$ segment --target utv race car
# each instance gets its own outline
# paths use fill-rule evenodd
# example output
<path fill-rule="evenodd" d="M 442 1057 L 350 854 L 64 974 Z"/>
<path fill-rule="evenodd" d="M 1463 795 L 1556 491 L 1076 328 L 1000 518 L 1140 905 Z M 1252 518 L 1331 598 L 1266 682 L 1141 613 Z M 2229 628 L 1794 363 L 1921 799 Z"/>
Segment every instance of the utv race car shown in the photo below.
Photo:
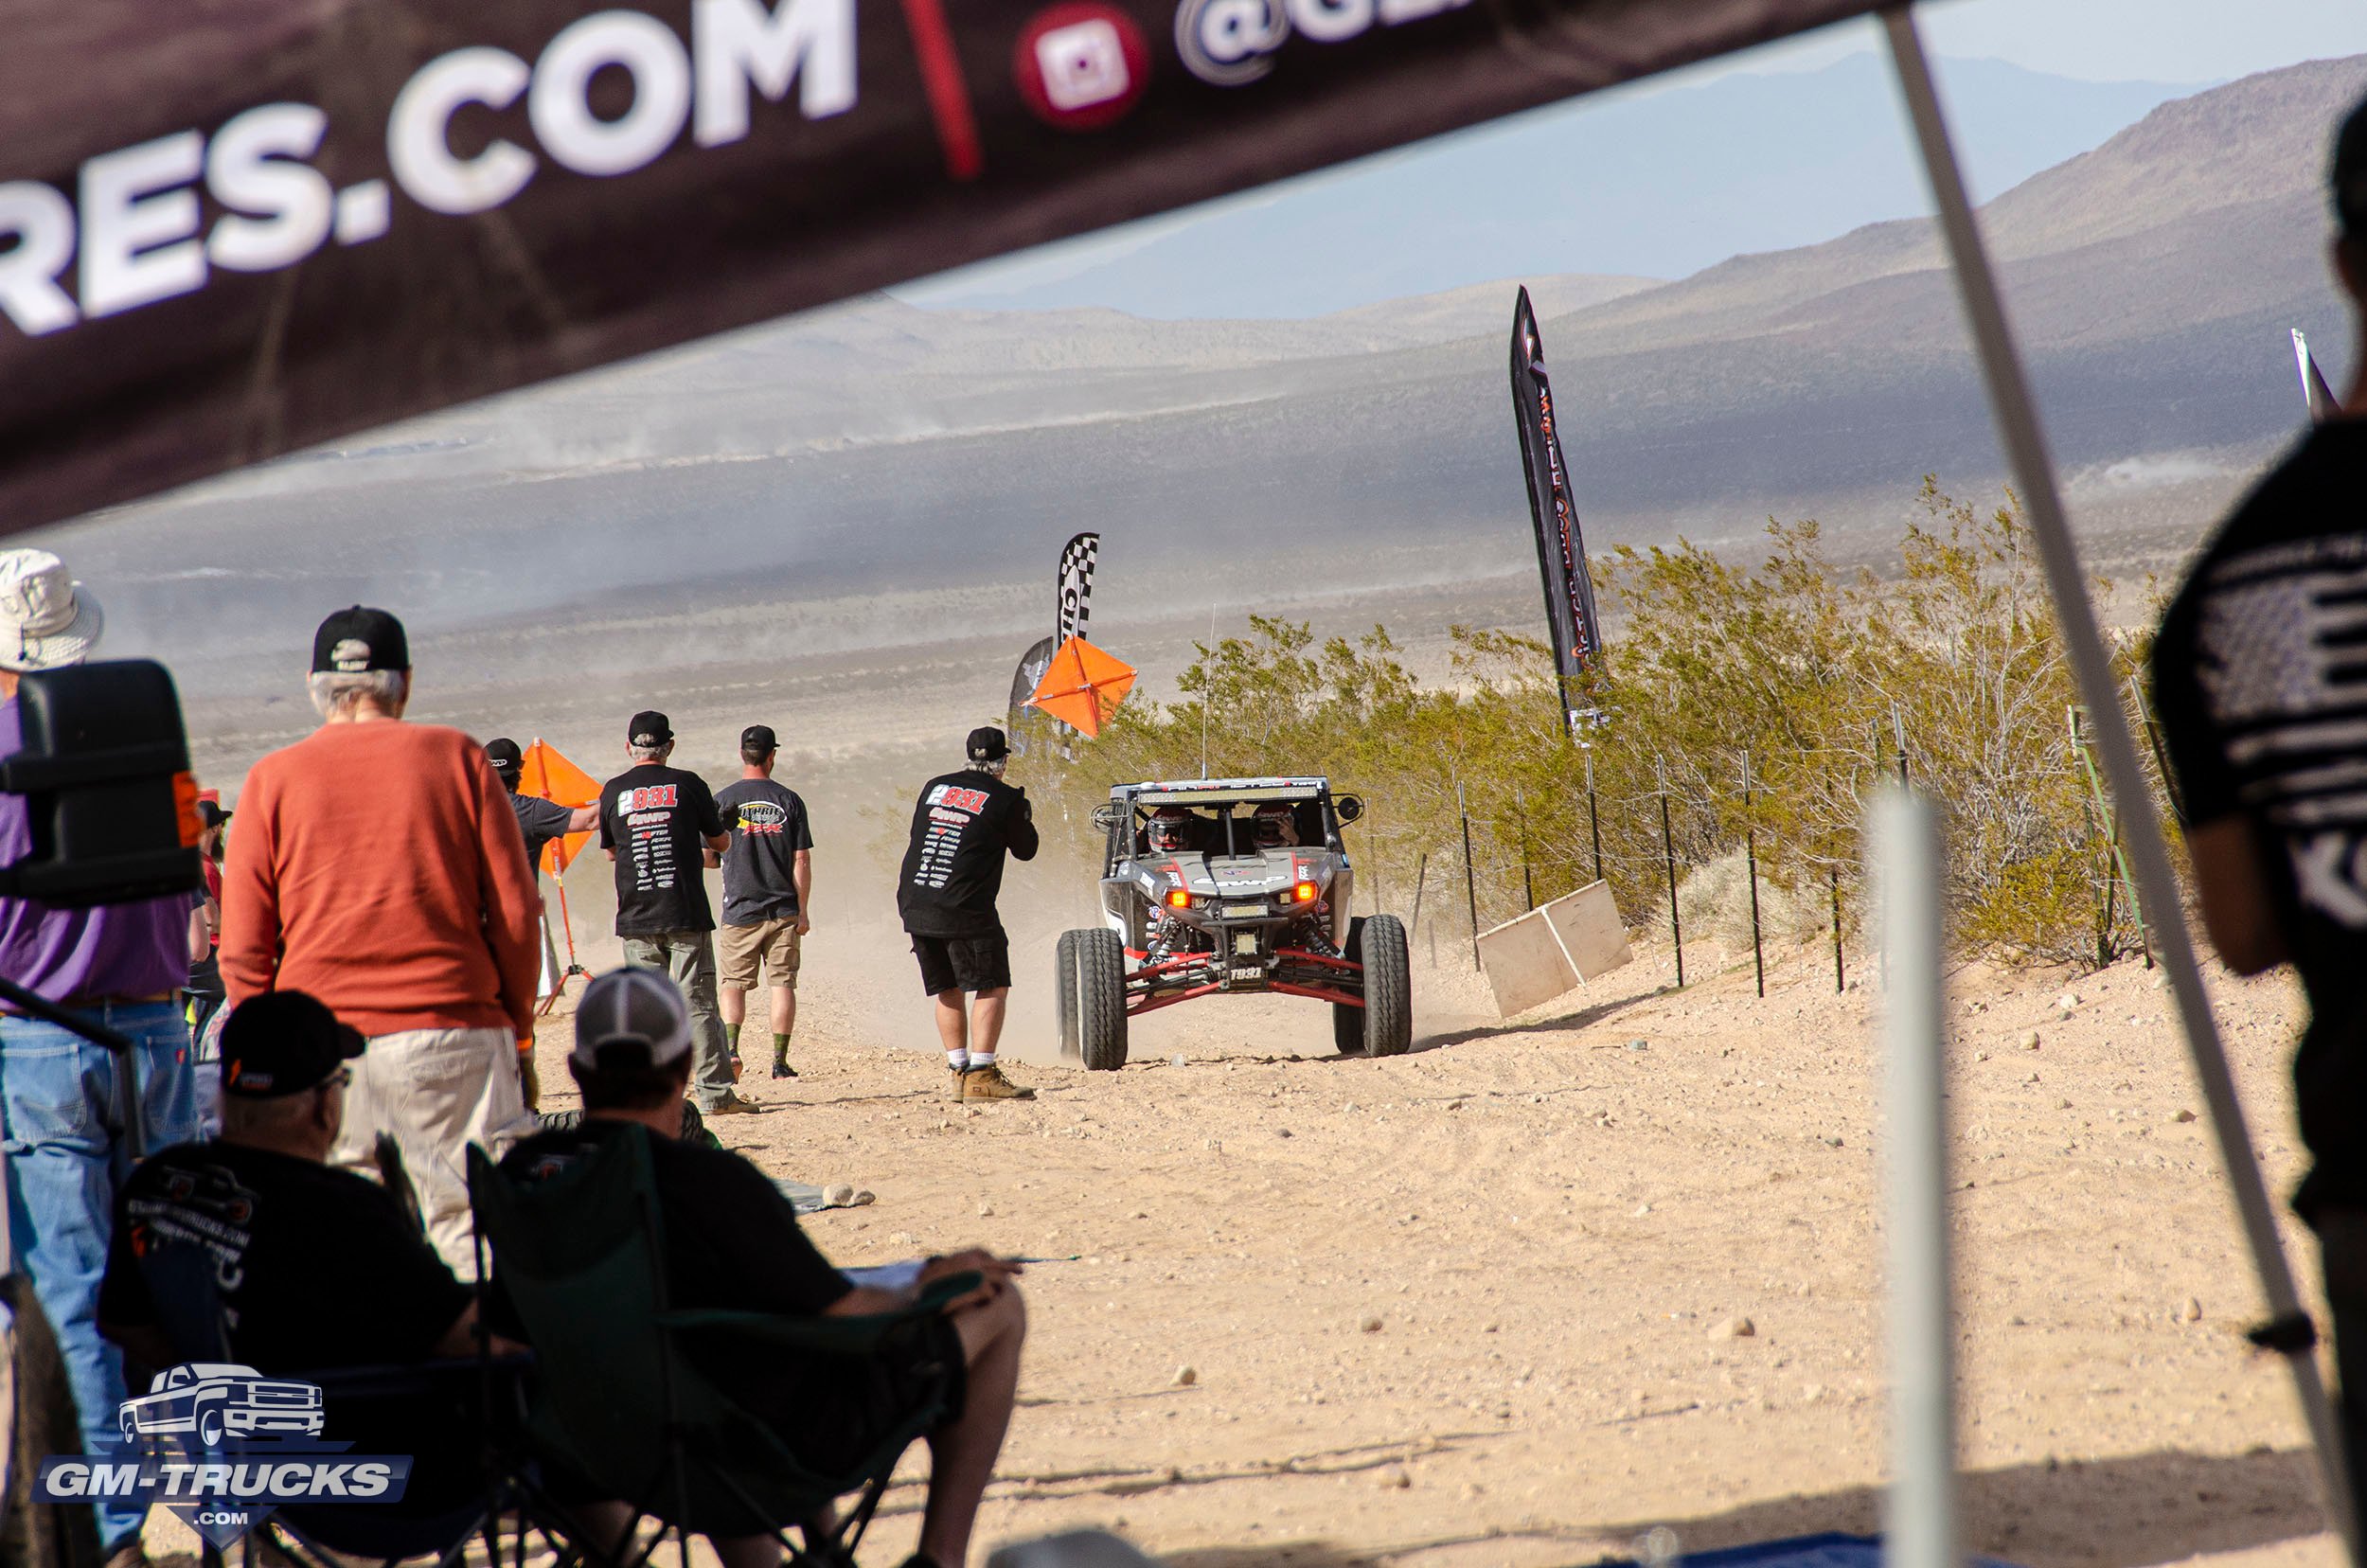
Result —
<path fill-rule="evenodd" d="M 1353 875 L 1340 829 L 1362 815 L 1362 802 L 1352 794 L 1334 795 L 1323 776 L 1150 782 L 1117 785 L 1093 820 L 1107 835 L 1100 896 L 1106 926 L 1067 932 L 1059 939 L 1057 991 L 1061 1050 L 1095 1070 L 1116 1070 L 1127 1062 L 1129 1018 L 1215 992 L 1277 992 L 1330 1002 L 1335 1043 L 1344 1054 L 1401 1055 L 1411 1042 L 1410 981 L 1406 929 L 1394 916 L 1349 917 Z"/>

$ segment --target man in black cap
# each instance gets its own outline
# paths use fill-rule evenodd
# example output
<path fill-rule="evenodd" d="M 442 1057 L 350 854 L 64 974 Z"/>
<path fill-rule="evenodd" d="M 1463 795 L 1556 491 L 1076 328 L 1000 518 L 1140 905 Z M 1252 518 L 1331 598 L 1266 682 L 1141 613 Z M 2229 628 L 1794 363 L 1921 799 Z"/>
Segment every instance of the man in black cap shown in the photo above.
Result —
<path fill-rule="evenodd" d="M 970 732 L 965 769 L 930 780 L 917 800 L 899 882 L 899 908 L 920 967 L 924 989 L 936 999 L 935 1019 L 951 1070 L 950 1097 L 965 1100 L 1032 1098 L 1035 1091 L 1011 1084 L 994 1060 L 1010 988 L 1008 942 L 996 907 L 1006 854 L 1024 862 L 1036 856 L 1040 841 L 1023 790 L 1003 782 L 1010 748 L 1002 730 L 988 725 Z M 965 991 L 975 997 L 966 1010 Z"/>
<path fill-rule="evenodd" d="M 718 793 L 717 801 L 731 840 L 721 859 L 725 901 L 718 937 L 721 1015 L 738 1060 L 749 992 L 763 979 L 770 980 L 774 1078 L 796 1077 L 787 1058 L 794 1023 L 802 937 L 810 931 L 810 836 L 806 807 L 797 793 L 774 781 L 778 741 L 771 726 L 756 724 L 744 729 L 740 743 L 742 776 Z"/>
<path fill-rule="evenodd" d="M 472 1143 L 497 1149 L 532 1124 L 525 1103 L 516 1042 L 533 1034 L 540 949 L 539 897 L 506 795 L 478 741 L 457 729 L 406 720 L 414 678 L 403 623 L 385 610 L 357 605 L 328 615 L 315 631 L 307 691 L 324 722 L 311 736 L 257 760 L 244 780 L 224 868 L 220 969 L 233 1007 L 277 989 L 306 990 L 369 1039 L 369 1050 L 356 1065 L 335 1162 L 350 1169 L 373 1169 L 376 1134 L 392 1133 L 417 1188 L 430 1237 L 454 1274 L 470 1278 L 476 1265 L 462 1151 Z"/>
<path fill-rule="evenodd" d="M 710 1116 L 756 1110 L 733 1090 L 732 1060 L 718 1008 L 713 917 L 703 874 L 709 851 L 719 856 L 729 843 L 714 797 L 703 778 L 669 766 L 675 737 L 665 713 L 644 709 L 628 725 L 628 752 L 633 766 L 603 785 L 597 811 L 601 845 L 615 864 L 616 928 L 627 963 L 668 972 L 687 1000 L 697 1049 L 690 1095 L 703 1114 Z"/>
<path fill-rule="evenodd" d="M 2299 1130 L 2314 1162 L 2293 1203 L 2321 1238 L 2355 1497 L 2367 1495 L 2367 982 L 2358 959 L 2367 946 L 2367 667 L 2359 659 L 2360 595 L 2367 590 L 2367 101 L 2340 128 L 2332 163 L 2333 267 L 2360 318 L 2352 388 L 2334 417 L 2316 426 L 2252 491 L 2208 546 L 2164 615 L 2152 658 L 2155 686 L 2208 936 L 2231 970 L 2250 975 L 2289 961 L 2299 972 L 2312 1013 L 2294 1061 Z"/>
<path fill-rule="evenodd" d="M 364 1055 L 365 1039 L 305 991 L 276 989 L 236 1006 L 222 1028 L 222 1130 L 218 1142 L 174 1144 L 146 1159 L 120 1193 L 98 1311 L 103 1333 L 154 1369 L 204 1352 L 172 1337 L 193 1304 L 174 1297 L 169 1250 L 205 1259 L 232 1357 L 265 1373 L 386 1364 L 473 1354 L 474 1301 L 385 1186 L 326 1163 L 340 1132 L 352 1060 Z"/>
<path fill-rule="evenodd" d="M 570 834 L 589 831 L 597 826 L 598 809 L 596 803 L 572 808 L 547 798 L 521 793 L 525 754 L 513 739 L 498 738 L 486 743 L 485 752 L 503 784 L 520 827 L 529 870 L 535 877 L 539 896 L 544 846 Z M 546 999 L 558 995 L 564 981 L 551 930 L 546 899 L 542 909 L 543 963 L 539 995 Z M 520 1060 L 529 1109 L 537 1103 L 539 1087 L 533 1075 L 531 1036 L 520 1041 Z"/>

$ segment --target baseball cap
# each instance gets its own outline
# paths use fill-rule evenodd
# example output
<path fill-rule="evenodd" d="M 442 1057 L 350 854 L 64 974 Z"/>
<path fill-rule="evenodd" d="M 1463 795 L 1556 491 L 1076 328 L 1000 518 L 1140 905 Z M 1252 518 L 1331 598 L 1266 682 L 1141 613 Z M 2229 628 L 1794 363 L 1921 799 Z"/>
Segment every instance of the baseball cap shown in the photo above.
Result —
<path fill-rule="evenodd" d="M 81 583 L 73 580 L 60 558 L 46 550 L 27 548 L 0 551 L 0 668 L 23 672 L 76 666 L 87 657 L 104 624 L 100 607 Z"/>
<path fill-rule="evenodd" d="M 325 1004 L 301 990 L 275 990 L 255 995 L 232 1007 L 222 1031 L 222 1088 L 224 1095 L 256 1099 L 279 1097 L 313 1089 L 329 1078 L 345 1061 L 364 1055 L 365 1041 L 357 1029 L 339 1021 Z"/>
<path fill-rule="evenodd" d="M 485 754 L 496 772 L 506 775 L 523 772 L 523 753 L 516 741 L 507 738 L 497 738 L 485 743 Z"/>
<path fill-rule="evenodd" d="M 660 745 L 674 739 L 667 716 L 656 710 L 644 710 L 635 714 L 629 722 L 628 735 L 629 743 L 636 745 Z"/>
<path fill-rule="evenodd" d="M 772 752 L 777 748 L 776 737 L 772 727 L 762 724 L 753 724 L 743 730 L 740 739 L 741 750 L 759 749 Z"/>
<path fill-rule="evenodd" d="M 410 668 L 405 632 L 400 620 L 387 611 L 357 605 L 330 614 L 320 625 L 314 636 L 311 669 L 315 673 L 352 673 Z"/>
<path fill-rule="evenodd" d="M 968 758 L 972 762 L 989 762 L 1006 757 L 1009 753 L 1008 743 L 1003 731 L 991 725 L 973 729 L 967 738 L 966 748 Z"/>
<path fill-rule="evenodd" d="M 666 1066 L 683 1059 L 691 1048 L 690 1020 L 679 989 L 662 971 L 628 965 L 596 976 L 586 988 L 576 1011 L 576 1043 L 569 1060 L 580 1067 L 598 1070 L 646 1070 Z"/>
<path fill-rule="evenodd" d="M 2367 99 L 2363 99 L 2350 113 L 2337 134 L 2329 180 L 2333 207 L 2344 237 L 2355 240 L 2367 240 Z"/>
<path fill-rule="evenodd" d="M 202 829 L 210 829 L 221 827 L 230 819 L 232 813 L 222 807 L 218 801 L 201 799 L 195 806 Z"/>

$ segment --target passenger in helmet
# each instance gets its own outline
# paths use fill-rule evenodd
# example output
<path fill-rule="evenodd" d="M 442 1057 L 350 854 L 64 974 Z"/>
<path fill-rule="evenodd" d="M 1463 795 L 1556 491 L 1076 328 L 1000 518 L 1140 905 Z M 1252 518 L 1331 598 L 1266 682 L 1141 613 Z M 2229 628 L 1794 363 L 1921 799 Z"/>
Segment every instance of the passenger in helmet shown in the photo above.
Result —
<path fill-rule="evenodd" d="M 1253 814 L 1252 822 L 1255 845 L 1262 849 L 1295 846 L 1299 843 L 1294 807 L 1287 802 L 1267 802 L 1257 806 Z"/>

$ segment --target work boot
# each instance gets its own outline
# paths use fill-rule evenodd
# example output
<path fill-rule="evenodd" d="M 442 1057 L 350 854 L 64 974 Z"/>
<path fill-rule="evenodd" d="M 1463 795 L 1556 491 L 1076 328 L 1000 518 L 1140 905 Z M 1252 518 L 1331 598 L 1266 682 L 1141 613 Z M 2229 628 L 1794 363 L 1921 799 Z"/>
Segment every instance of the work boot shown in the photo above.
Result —
<path fill-rule="evenodd" d="M 762 1108 L 728 1090 L 714 1105 L 703 1108 L 702 1114 L 707 1117 L 734 1114 L 756 1114 Z"/>
<path fill-rule="evenodd" d="M 947 1098 L 956 1101 L 962 1100 L 965 1096 L 964 1086 L 967 1069 L 960 1067 L 950 1067 Z"/>
<path fill-rule="evenodd" d="M 961 1079 L 961 1098 L 965 1100 L 998 1100 L 1031 1099 L 1035 1097 L 1035 1090 L 1015 1085 L 1004 1076 L 998 1063 L 982 1067 L 972 1067 L 964 1073 Z"/>

